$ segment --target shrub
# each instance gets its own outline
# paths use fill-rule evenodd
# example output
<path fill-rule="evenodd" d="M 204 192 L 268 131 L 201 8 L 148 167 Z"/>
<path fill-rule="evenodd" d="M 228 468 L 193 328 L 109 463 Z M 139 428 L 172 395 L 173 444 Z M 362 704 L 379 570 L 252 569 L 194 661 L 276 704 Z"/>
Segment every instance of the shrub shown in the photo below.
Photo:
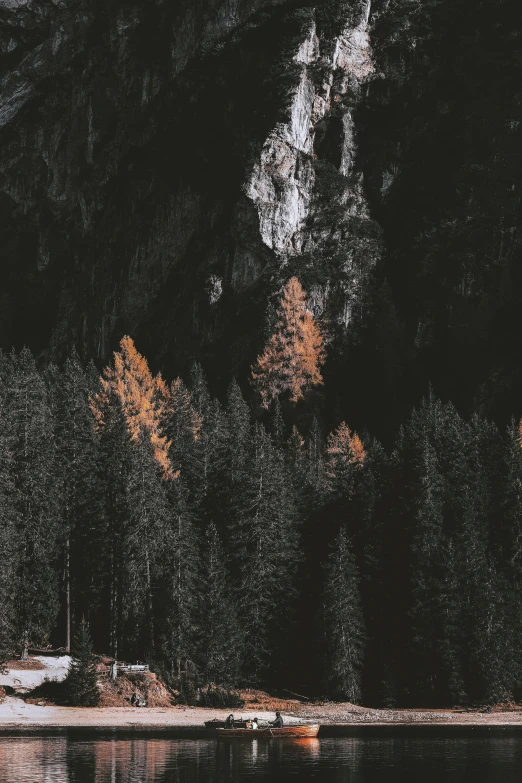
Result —
<path fill-rule="evenodd" d="M 55 679 L 50 679 L 46 676 L 41 684 L 37 686 L 27 695 L 26 700 L 30 703 L 35 703 L 39 701 L 44 701 L 59 705 L 63 705 L 67 704 L 67 698 L 65 682 L 59 682 Z"/>

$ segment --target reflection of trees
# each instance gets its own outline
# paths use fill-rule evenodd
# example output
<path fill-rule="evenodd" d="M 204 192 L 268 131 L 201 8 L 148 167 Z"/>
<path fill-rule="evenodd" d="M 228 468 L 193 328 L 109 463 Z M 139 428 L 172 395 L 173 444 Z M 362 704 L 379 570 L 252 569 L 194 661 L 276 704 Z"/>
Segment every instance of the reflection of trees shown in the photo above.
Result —
<path fill-rule="evenodd" d="M 319 780 L 323 783 L 367 783 L 371 780 L 419 781 L 426 777 L 426 770 L 433 770 L 436 779 L 462 779 L 466 775 L 480 771 L 487 768 L 491 780 L 516 780 L 509 774 L 519 768 L 522 755 L 519 739 L 461 739 L 457 740 L 379 737 L 318 739 L 221 741 L 211 739 L 199 740 L 175 740 L 167 738 L 105 739 L 83 739 L 62 737 L 0 738 L 0 783 L 166 783 L 239 783 L 255 775 L 265 783 L 281 783 L 292 780 L 306 783 Z"/>
<path fill-rule="evenodd" d="M 144 739 L 129 740 L 102 740 L 94 743 L 94 783 L 136 783 L 144 781 L 163 781 L 166 773 L 170 766 L 170 756 L 169 741 L 162 739 Z"/>
<path fill-rule="evenodd" d="M 67 749 L 67 741 L 65 737 L 49 738 L 27 737 L 29 738 L 5 738 L 0 741 L 0 779 L 6 783 L 18 783 L 22 780 L 38 781 L 38 783 L 69 783 L 66 755 Z"/>
<path fill-rule="evenodd" d="M 0 740 L 0 780 L 4 783 L 19 783 L 23 780 L 45 783 L 235 783 L 252 774 L 257 774 L 261 780 L 285 780 L 297 772 L 300 780 L 307 780 L 318 773 L 318 764 L 321 763 L 321 780 L 334 783 L 363 781 L 358 774 L 360 753 L 364 753 L 362 740 L 274 739 L 256 739 L 242 741 L 198 740 L 176 740 L 168 738 L 149 738 L 121 739 L 117 737 L 104 739 L 29 738 Z"/>

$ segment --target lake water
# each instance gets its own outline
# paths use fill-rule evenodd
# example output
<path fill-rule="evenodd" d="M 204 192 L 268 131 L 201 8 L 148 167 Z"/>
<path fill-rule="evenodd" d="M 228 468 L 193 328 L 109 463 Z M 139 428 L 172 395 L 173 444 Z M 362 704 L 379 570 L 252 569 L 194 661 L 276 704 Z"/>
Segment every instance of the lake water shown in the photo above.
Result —
<path fill-rule="evenodd" d="M 365 739 L 359 738 L 225 742 L 214 740 L 144 739 L 40 737 L 2 737 L 0 741 L 0 783 L 220 783 L 256 780 L 277 783 L 317 781 L 324 783 L 452 783 L 468 781 L 475 783 L 519 783 L 522 779 L 522 738 L 437 739 Z"/>

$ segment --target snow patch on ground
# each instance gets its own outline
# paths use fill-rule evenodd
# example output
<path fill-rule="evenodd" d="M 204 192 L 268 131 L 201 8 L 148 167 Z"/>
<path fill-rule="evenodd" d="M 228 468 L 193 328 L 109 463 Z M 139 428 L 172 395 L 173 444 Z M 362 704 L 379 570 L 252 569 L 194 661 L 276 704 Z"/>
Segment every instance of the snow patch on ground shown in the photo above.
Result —
<path fill-rule="evenodd" d="M 44 669 L 34 670 L 9 670 L 7 674 L 0 674 L 0 685 L 5 686 L 9 686 L 17 690 L 32 689 L 43 683 L 45 679 L 51 680 L 62 681 L 66 678 L 69 668 L 71 657 L 67 655 L 55 657 L 45 656 L 33 656 L 33 659 L 42 663 L 45 667 Z"/>

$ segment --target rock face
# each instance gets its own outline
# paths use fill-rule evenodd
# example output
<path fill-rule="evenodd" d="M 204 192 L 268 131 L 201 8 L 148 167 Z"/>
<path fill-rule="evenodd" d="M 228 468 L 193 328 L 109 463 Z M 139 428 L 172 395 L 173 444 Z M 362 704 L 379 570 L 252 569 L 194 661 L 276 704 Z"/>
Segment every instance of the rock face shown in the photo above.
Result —
<path fill-rule="evenodd" d="M 328 246 L 333 244 L 341 248 L 345 243 L 343 234 L 350 234 L 351 217 L 366 221 L 370 219 L 362 182 L 362 174 L 355 165 L 357 148 L 352 112 L 361 97 L 363 87 L 373 73 L 369 35 L 370 0 L 354 6 L 334 37 L 319 36 L 314 14 L 310 16 L 309 31 L 291 60 L 298 65 L 298 76 L 291 100 L 288 120 L 277 124 L 266 140 L 245 187 L 246 196 L 255 204 L 258 213 L 260 238 L 282 264 L 292 256 L 299 274 L 299 257 L 317 256 L 324 262 L 322 272 L 326 271 Z M 376 260 L 378 249 L 372 248 L 373 252 L 361 260 L 355 251 L 344 260 L 344 270 L 350 277 L 343 292 L 344 301 L 333 317 L 348 327 L 353 303 L 361 299 L 363 286 Z M 327 133 L 338 136 L 326 151 L 324 163 L 331 169 L 325 173 L 338 177 L 336 193 L 330 192 L 327 209 L 337 208 L 336 218 L 325 225 L 321 221 L 323 207 L 316 185 L 321 173 L 316 164 L 322 158 L 321 147 Z M 321 286 L 314 286 L 311 293 L 316 310 L 322 311 L 333 283 L 330 275 Z M 241 275 L 235 274 L 233 280 L 241 280 Z M 351 101 L 346 100 L 350 91 Z"/>
<path fill-rule="evenodd" d="M 462 393 L 462 404 L 482 402 L 494 411 L 510 407 L 522 388 L 516 348 L 501 343 L 499 334 L 522 332 L 520 264 L 520 22 L 514 0 L 499 2 L 493 23 L 486 0 L 430 0 L 420 5 L 404 0 L 102 0 L 0 0 L 0 252 L 1 256 L 0 341 L 4 347 L 25 344 L 58 360 L 74 342 L 82 354 L 104 361 L 123 333 L 132 333 L 141 348 L 165 373 L 183 370 L 196 355 L 224 385 L 234 372 L 244 372 L 261 344 L 268 304 L 289 276 L 297 273 L 310 297 L 310 307 L 324 323 L 329 342 L 330 386 L 339 409 L 356 408 L 368 424 L 370 409 L 395 422 L 432 380 L 449 396 Z"/>
<path fill-rule="evenodd" d="M 260 231 L 263 242 L 280 256 L 301 254 L 312 240 L 310 231 L 306 231 L 306 220 L 311 214 L 315 180 L 313 163 L 314 143 L 317 125 L 330 112 L 333 101 L 340 100 L 350 85 L 354 91 L 360 92 L 360 83 L 373 72 L 367 28 L 370 3 L 362 11 L 362 18 L 355 27 L 347 27 L 334 40 L 320 41 L 315 22 L 292 60 L 301 66 L 298 85 L 292 98 L 289 122 L 278 124 L 266 141 L 246 188 L 247 195 L 256 205 L 259 217 Z M 350 114 L 347 110 L 343 119 L 343 153 L 340 170 L 346 177 L 352 170 L 354 143 L 353 135 L 350 131 Z M 322 65 L 321 83 L 316 86 L 311 66 L 318 64 Z M 339 83 L 334 86 L 334 74 L 338 68 L 342 74 Z M 321 52 L 321 43 L 326 51 Z"/>
<path fill-rule="evenodd" d="M 318 281 L 310 280 L 313 303 L 322 310 L 335 282 L 323 260 L 349 233 L 351 219 L 370 220 L 358 167 L 352 113 L 373 70 L 368 32 L 370 0 L 328 9 L 328 28 L 313 4 L 289 11 L 285 3 L 254 1 L 183 3 L 114 3 L 26 1 L 1 4 L 4 74 L 0 111 L 3 224 L 0 240 L 6 277 L 1 335 L 5 344 L 26 342 L 57 355 L 73 340 L 83 352 L 104 359 L 123 331 L 163 334 L 162 349 L 176 353 L 180 339 L 205 349 L 224 336 L 234 305 L 269 269 L 277 273 L 289 261 L 319 270 Z M 376 260 L 374 251 L 362 261 L 353 250 L 343 260 L 345 301 L 334 315 L 348 325 L 351 300 L 358 299 L 357 288 Z M 329 188 L 327 205 L 318 185 L 322 178 Z M 325 207 L 337 215 L 324 220 Z"/>

